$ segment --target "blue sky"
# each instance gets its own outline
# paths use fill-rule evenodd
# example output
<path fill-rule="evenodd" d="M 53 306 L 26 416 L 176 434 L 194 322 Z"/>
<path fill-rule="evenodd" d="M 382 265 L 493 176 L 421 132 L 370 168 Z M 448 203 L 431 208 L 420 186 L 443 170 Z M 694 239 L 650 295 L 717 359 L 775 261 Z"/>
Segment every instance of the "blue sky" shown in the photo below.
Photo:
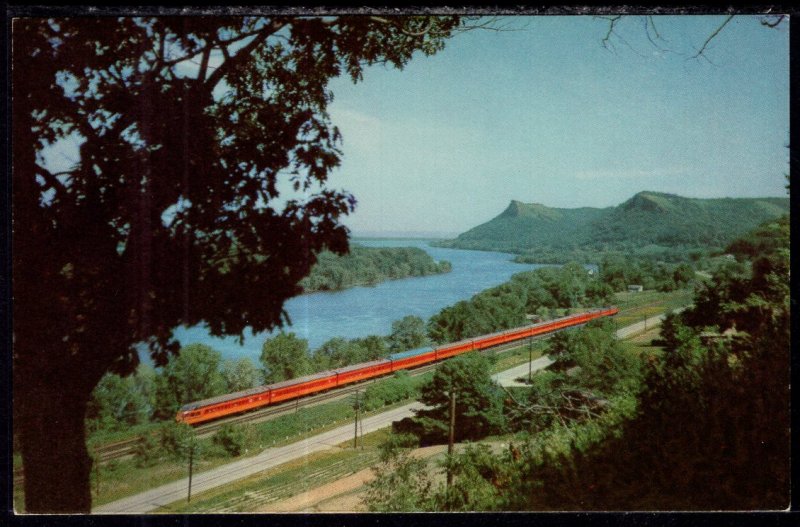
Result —
<path fill-rule="evenodd" d="M 786 196 L 784 173 L 788 171 L 789 87 L 788 28 L 768 29 L 755 17 L 735 17 L 711 43 L 703 58 L 689 58 L 726 17 L 715 16 L 654 17 L 660 35 L 666 39 L 656 47 L 647 40 L 641 17 L 623 18 L 616 29 L 624 41 L 613 38 L 611 51 L 601 45 L 609 23 L 592 17 L 555 17 L 515 18 L 509 22 L 517 31 L 499 32 L 478 30 L 462 33 L 449 40 L 445 49 L 433 57 L 417 56 L 401 71 L 381 66 L 370 67 L 358 85 L 343 77 L 330 84 L 335 96 L 329 112 L 343 134 L 343 164 L 330 178 L 330 185 L 353 192 L 360 204 L 346 222 L 355 234 L 415 232 L 456 234 L 497 216 L 512 199 L 558 207 L 615 206 L 642 189 L 669 192 L 692 197 L 733 197 Z"/>
<path fill-rule="evenodd" d="M 725 26 L 699 59 L 690 58 L 727 17 L 721 16 L 653 16 L 662 40 L 648 41 L 643 17 L 622 17 L 607 50 L 602 44 L 609 22 L 590 16 L 565 17 L 506 17 L 500 22 L 514 31 L 472 30 L 449 39 L 444 50 L 429 58 L 419 53 L 402 71 L 381 65 L 366 69 L 363 81 L 353 85 L 348 77 L 334 79 L 330 85 L 335 98 L 328 111 L 343 135 L 343 165 L 330 176 L 329 185 L 355 194 L 358 209 L 344 220 L 355 235 L 391 235 L 404 234 L 453 236 L 500 214 L 512 199 L 556 207 L 615 206 L 642 190 L 669 192 L 691 197 L 744 197 L 785 196 L 789 135 L 789 68 L 788 23 L 773 30 L 760 25 L 760 17 L 738 16 Z M 79 139 L 72 138 L 42 152 L 46 164 L 58 172 L 77 162 Z M 190 73 L 197 67 L 187 63 L 184 69 Z"/>

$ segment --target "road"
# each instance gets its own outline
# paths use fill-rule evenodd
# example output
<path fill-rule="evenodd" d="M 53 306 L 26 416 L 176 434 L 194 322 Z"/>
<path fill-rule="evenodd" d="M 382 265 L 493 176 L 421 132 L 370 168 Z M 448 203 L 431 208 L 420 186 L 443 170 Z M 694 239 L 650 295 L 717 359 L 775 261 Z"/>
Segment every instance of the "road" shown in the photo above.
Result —
<path fill-rule="evenodd" d="M 516 381 L 517 378 L 527 376 L 529 372 L 529 363 L 523 364 L 493 375 L 492 379 L 502 386 L 509 387 L 523 387 L 528 385 Z M 532 361 L 530 365 L 530 371 L 534 372 L 546 368 L 550 366 L 554 361 L 547 356 L 543 356 Z"/>
<path fill-rule="evenodd" d="M 238 480 L 319 451 L 325 450 L 352 439 L 354 433 L 352 423 L 289 445 L 267 449 L 255 456 L 246 458 L 193 476 L 191 493 L 196 494 Z M 91 511 L 95 514 L 137 514 L 151 512 L 161 507 L 186 498 L 188 493 L 188 477 L 161 486 L 148 491 L 97 507 Z M 412 410 L 425 407 L 420 403 L 416 402 L 363 419 L 363 433 L 367 434 L 389 426 L 393 422 L 413 415 Z M 526 363 L 492 376 L 502 386 L 526 386 L 513 380 L 527 375 L 530 366 Z M 662 322 L 664 314 L 622 328 L 617 331 L 617 338 L 626 338 L 654 327 Z M 533 361 L 531 367 L 534 372 L 547 367 L 554 362 L 545 355 Z"/>
<path fill-rule="evenodd" d="M 250 457 L 192 476 L 192 494 L 199 493 L 252 475 L 315 452 L 325 450 L 352 439 L 354 432 L 353 424 L 348 424 L 289 445 L 267 449 L 255 456 Z M 92 510 L 93 514 L 136 514 L 152 512 L 158 508 L 186 498 L 188 493 L 188 477 L 136 495 L 102 505 Z M 363 419 L 363 435 L 390 426 L 392 422 L 413 415 L 412 410 L 424 408 L 421 403 L 416 402 Z"/>
<path fill-rule="evenodd" d="M 616 335 L 618 339 L 624 339 L 653 328 L 661 324 L 661 323 L 665 318 L 667 314 L 661 314 L 633 324 L 624 327 L 617 330 Z M 673 310 L 673 313 L 680 313 L 685 308 L 680 308 Z"/>

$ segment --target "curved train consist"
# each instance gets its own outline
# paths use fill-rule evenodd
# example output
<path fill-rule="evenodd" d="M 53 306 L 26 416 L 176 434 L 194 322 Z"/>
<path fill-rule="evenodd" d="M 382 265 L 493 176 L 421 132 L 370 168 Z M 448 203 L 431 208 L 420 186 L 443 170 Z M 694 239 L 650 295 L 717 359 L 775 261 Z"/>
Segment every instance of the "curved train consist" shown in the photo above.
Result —
<path fill-rule="evenodd" d="M 592 320 L 617 314 L 618 308 L 607 307 L 531 325 L 433 347 L 425 347 L 394 354 L 385 359 L 362 363 L 301 377 L 190 403 L 181 407 L 176 416 L 176 421 L 197 424 L 253 409 L 274 404 L 318 392 L 444 359 L 475 350 L 482 350 L 506 343 L 524 339 L 587 323 Z"/>

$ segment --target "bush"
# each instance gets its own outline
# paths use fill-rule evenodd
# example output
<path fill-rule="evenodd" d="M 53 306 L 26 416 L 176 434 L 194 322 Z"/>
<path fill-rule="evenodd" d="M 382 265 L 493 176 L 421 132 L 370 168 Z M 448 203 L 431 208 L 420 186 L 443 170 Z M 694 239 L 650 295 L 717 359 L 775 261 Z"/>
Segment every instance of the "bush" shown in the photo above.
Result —
<path fill-rule="evenodd" d="M 395 373 L 393 377 L 368 386 L 365 391 L 363 406 L 366 410 L 372 410 L 410 398 L 418 393 L 417 386 L 418 383 L 405 371 L 400 371 Z"/>
<path fill-rule="evenodd" d="M 246 438 L 243 430 L 239 427 L 229 424 L 223 426 L 213 439 L 213 443 L 220 446 L 229 456 L 236 457 L 242 454 Z"/>
<path fill-rule="evenodd" d="M 136 466 L 141 468 L 153 466 L 160 457 L 162 450 L 155 436 L 156 435 L 145 433 L 140 439 L 134 448 L 134 458 Z"/>
<path fill-rule="evenodd" d="M 176 459 L 180 459 L 188 457 L 190 447 L 195 440 L 193 430 L 188 424 L 184 423 L 169 422 L 163 425 L 159 431 L 159 441 L 162 449 L 171 456 Z"/>

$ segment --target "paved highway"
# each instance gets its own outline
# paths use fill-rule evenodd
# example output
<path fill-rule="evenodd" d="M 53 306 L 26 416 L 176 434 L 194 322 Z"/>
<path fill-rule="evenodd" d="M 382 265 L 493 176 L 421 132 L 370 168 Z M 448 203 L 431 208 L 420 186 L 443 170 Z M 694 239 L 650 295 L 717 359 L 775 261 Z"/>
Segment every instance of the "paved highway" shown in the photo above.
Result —
<path fill-rule="evenodd" d="M 301 441 L 280 447 L 268 448 L 259 454 L 201 473 L 192 475 L 192 494 L 199 493 L 249 476 L 318 451 L 329 449 L 348 440 L 352 441 L 355 427 L 351 423 Z M 163 485 L 145 492 L 97 507 L 91 511 L 95 514 L 135 514 L 151 512 L 160 507 L 186 498 L 188 491 L 188 477 L 177 481 Z M 423 408 L 421 403 L 416 402 L 363 419 L 363 433 L 366 434 L 390 426 L 392 422 L 413 415 L 412 410 Z"/>
<path fill-rule="evenodd" d="M 493 380 L 502 386 L 511 387 L 515 386 L 520 387 L 526 386 L 526 384 L 518 382 L 514 379 L 527 376 L 529 372 L 529 363 L 520 365 L 496 374 L 492 376 Z M 547 356 L 543 356 L 532 361 L 530 367 L 530 371 L 534 372 L 549 367 L 554 361 Z"/>

